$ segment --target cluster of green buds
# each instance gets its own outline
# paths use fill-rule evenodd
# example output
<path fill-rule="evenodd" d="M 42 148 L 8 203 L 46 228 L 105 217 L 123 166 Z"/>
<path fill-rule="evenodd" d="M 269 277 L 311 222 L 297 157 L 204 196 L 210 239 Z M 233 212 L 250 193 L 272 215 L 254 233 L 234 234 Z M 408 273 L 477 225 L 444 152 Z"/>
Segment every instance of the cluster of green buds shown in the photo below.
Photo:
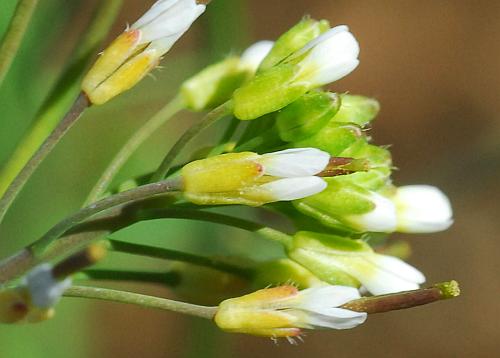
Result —
<path fill-rule="evenodd" d="M 423 289 L 424 275 L 401 258 L 386 255 L 387 233 L 431 233 L 447 229 L 452 223 L 452 209 L 447 197 L 437 188 L 426 185 L 395 186 L 391 179 L 393 165 L 389 148 L 373 144 L 366 130 L 379 112 L 379 102 L 369 97 L 326 91 L 323 87 L 351 73 L 359 64 L 359 44 L 346 25 L 330 28 L 328 21 L 305 18 L 275 41 L 258 42 L 239 55 L 233 55 L 204 69 L 180 85 L 179 97 L 184 108 L 199 112 L 206 111 L 211 122 L 230 116 L 232 122 L 225 139 L 232 144 L 218 142 L 207 154 L 173 169 L 170 153 L 177 154 L 203 125 L 194 126 L 179 139 L 149 184 L 140 186 L 133 180 L 127 181 L 127 190 L 90 205 L 52 229 L 40 244 L 29 247 L 29 253 L 43 252 L 53 239 L 64 234 L 77 224 L 104 210 L 133 203 L 130 210 L 123 209 L 124 219 L 148 219 L 150 205 L 171 205 L 168 218 L 203 219 L 256 232 L 283 245 L 283 257 L 267 262 L 252 262 L 246 269 L 212 259 L 137 245 L 111 245 L 113 250 L 156 257 L 178 259 L 175 283 L 179 295 L 220 298 L 224 293 L 207 291 L 241 288 L 242 296 L 223 300 L 217 307 L 187 307 L 138 295 L 78 288 L 70 293 L 157 307 L 169 307 L 211 318 L 222 330 L 276 338 L 300 336 L 303 329 L 349 329 L 362 324 L 370 313 L 411 307 L 459 295 L 458 286 L 454 283 Z M 106 49 L 85 78 L 82 89 L 92 104 L 101 104 L 133 86 L 150 71 L 204 10 L 206 2 L 191 0 L 160 0 Z M 19 287 L 0 291 L 0 322 L 34 321 L 49 318 L 57 302 L 70 283 L 56 274 L 57 268 L 45 264 L 35 268 Z M 286 233 L 253 221 L 208 211 L 207 207 L 229 205 L 255 206 L 282 216 L 289 229 Z M 157 277 L 165 283 L 165 276 L 140 273 L 101 272 L 97 277 Z M 176 195 L 141 207 L 141 200 L 173 191 Z M 191 263 L 209 268 L 211 273 L 188 269 Z M 236 281 L 227 276 L 239 276 Z"/>

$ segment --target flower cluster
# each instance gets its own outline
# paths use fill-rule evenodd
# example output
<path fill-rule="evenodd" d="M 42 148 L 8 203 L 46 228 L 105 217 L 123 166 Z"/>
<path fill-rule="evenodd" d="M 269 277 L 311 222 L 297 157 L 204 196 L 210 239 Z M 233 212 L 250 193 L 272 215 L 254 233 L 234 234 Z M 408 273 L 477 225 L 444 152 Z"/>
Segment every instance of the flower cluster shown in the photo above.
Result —
<path fill-rule="evenodd" d="M 375 145 L 367 134 L 368 127 L 379 111 L 379 103 L 374 99 L 358 95 L 330 92 L 323 87 L 348 75 L 359 65 L 359 44 L 347 26 L 330 27 L 328 21 L 305 18 L 274 42 L 258 42 L 239 55 L 232 55 L 204 69 L 182 83 L 176 98 L 184 110 L 209 113 L 179 138 L 155 173 L 129 180 L 115 191 L 107 186 L 131 153 L 161 123 L 155 116 L 128 142 L 98 184 L 95 198 L 104 197 L 62 221 L 17 256 L 0 263 L 0 272 L 21 272 L 35 262 L 46 261 L 67 254 L 89 238 L 75 236 L 61 245 L 51 245 L 85 220 L 92 229 L 92 217 L 114 207 L 121 208 L 96 225 L 111 223 L 110 232 L 140 221 L 165 217 L 210 221 L 255 232 L 283 245 L 283 257 L 267 262 L 230 258 L 201 257 L 164 248 L 107 239 L 112 251 L 180 261 L 170 273 L 99 270 L 82 272 L 81 279 L 140 280 L 170 285 L 180 295 L 218 298 L 216 309 L 98 288 L 71 287 L 67 276 L 88 267 L 103 255 L 77 256 L 54 267 L 44 263 L 29 272 L 21 285 L 0 291 L 0 321 L 9 323 L 47 319 L 63 293 L 178 310 L 214 320 L 222 330 L 271 337 L 297 337 L 305 329 L 347 329 L 362 324 L 370 313 L 411 307 L 459 295 L 456 282 L 421 289 L 425 275 L 399 257 L 389 255 L 391 244 L 387 237 L 391 232 L 430 233 L 447 229 L 453 223 L 451 206 L 446 196 L 437 188 L 426 185 L 396 186 L 391 179 L 393 164 L 388 147 Z M 82 91 L 92 104 L 102 104 L 133 86 L 158 64 L 161 58 L 205 10 L 207 2 L 191 0 L 160 0 L 106 49 L 83 80 Z M 227 117 L 231 120 L 225 134 L 207 150 L 194 153 L 191 160 L 175 167 L 174 161 L 192 138 L 213 123 Z M 273 223 L 261 223 L 206 209 L 215 206 L 227 207 L 235 205 L 256 207 L 273 212 L 287 232 L 272 228 Z M 161 194 L 174 194 L 165 199 L 145 200 Z M 97 236 L 103 229 L 99 226 L 95 230 Z"/>

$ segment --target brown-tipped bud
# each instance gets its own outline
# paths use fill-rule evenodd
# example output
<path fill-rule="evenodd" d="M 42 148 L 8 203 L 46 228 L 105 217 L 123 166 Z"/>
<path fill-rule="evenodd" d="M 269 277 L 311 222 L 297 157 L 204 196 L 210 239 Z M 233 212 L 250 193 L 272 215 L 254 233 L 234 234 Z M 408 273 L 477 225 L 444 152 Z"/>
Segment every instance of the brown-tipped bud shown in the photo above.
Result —
<path fill-rule="evenodd" d="M 53 267 L 52 272 L 54 278 L 58 280 L 62 280 L 69 276 L 82 270 L 83 269 L 93 265 L 102 259 L 106 254 L 106 250 L 104 245 L 98 244 L 94 244 L 89 246 L 82 251 L 66 259 Z"/>

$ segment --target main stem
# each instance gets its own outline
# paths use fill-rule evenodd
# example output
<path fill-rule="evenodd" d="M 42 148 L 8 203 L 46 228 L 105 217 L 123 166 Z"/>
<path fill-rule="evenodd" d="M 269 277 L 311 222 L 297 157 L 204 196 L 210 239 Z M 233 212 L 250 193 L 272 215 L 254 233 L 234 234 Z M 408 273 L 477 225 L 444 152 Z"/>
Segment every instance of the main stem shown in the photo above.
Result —
<path fill-rule="evenodd" d="M 213 319 L 217 311 L 217 307 L 210 307 L 197 305 L 161 298 L 140 294 L 128 292 L 109 289 L 83 286 L 73 286 L 65 291 L 64 296 L 69 297 L 89 298 L 122 303 L 132 304 L 148 308 L 153 308 L 171 311 L 208 319 Z"/>
<path fill-rule="evenodd" d="M 16 8 L 15 13 L 10 23 L 7 31 L 0 45 L 0 86 L 2 83 L 6 76 L 17 53 L 34 11 L 39 0 L 20 0 Z"/>
<path fill-rule="evenodd" d="M 144 124 L 126 143 L 116 155 L 101 176 L 94 187 L 86 201 L 86 205 L 96 201 L 101 198 L 110 185 L 112 181 L 119 171 L 142 144 L 161 127 L 184 107 L 184 106 L 181 96 L 177 96 L 167 104 Z"/>
<path fill-rule="evenodd" d="M 9 208 L 28 180 L 42 162 L 68 131 L 79 118 L 83 112 L 90 104 L 85 94 L 81 93 L 77 98 L 69 111 L 63 119 L 35 153 L 13 180 L 6 189 L 0 187 L 0 194 L 4 189 L 5 191 L 0 201 L 0 224 Z"/>
<path fill-rule="evenodd" d="M 228 101 L 207 114 L 201 121 L 194 125 L 183 134 L 174 145 L 167 154 L 159 167 L 152 177 L 153 182 L 161 180 L 166 177 L 174 161 L 182 150 L 196 135 L 212 125 L 230 113 L 232 109 L 232 102 Z"/>
<path fill-rule="evenodd" d="M 78 224 L 95 215 L 103 211 L 120 205 L 145 199 L 160 194 L 175 192 L 181 190 L 181 181 L 177 179 L 172 179 L 145 185 L 114 195 L 99 201 L 84 208 L 60 222 L 53 227 L 39 240 L 29 246 L 30 250 L 37 256 L 41 255 L 46 248 L 55 240 L 72 228 Z"/>

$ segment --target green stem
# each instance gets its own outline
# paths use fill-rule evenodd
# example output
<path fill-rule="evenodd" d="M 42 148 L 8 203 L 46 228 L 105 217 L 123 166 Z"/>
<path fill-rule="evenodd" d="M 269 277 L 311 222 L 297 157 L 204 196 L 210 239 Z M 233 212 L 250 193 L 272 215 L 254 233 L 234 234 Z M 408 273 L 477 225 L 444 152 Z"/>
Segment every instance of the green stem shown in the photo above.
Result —
<path fill-rule="evenodd" d="M 122 5 L 122 0 L 110 0 L 100 3 L 97 7 L 88 27 L 77 41 L 77 47 L 63 73 L 43 105 L 31 127 L 16 148 L 14 152 L 0 174 L 0 196 L 4 194 L 6 189 L 58 124 L 61 119 L 68 111 L 80 91 L 80 83 L 90 63 L 106 37 Z"/>
<path fill-rule="evenodd" d="M 40 256 L 43 252 L 50 244 L 76 225 L 97 214 L 103 211 L 123 204 L 135 202 L 161 194 L 170 193 L 180 190 L 181 186 L 180 180 L 172 179 L 145 185 L 114 195 L 94 203 L 82 209 L 58 223 L 51 229 L 40 239 L 29 246 L 30 250 L 34 253 L 35 256 Z"/>
<path fill-rule="evenodd" d="M 152 177 L 153 182 L 160 180 L 166 177 L 174 161 L 178 155 L 184 148 L 195 136 L 215 123 L 227 115 L 232 111 L 232 102 L 228 101 L 207 114 L 201 121 L 194 125 L 183 134 L 174 145 L 167 154 L 159 167 Z"/>
<path fill-rule="evenodd" d="M 152 283 L 165 285 L 169 287 L 176 287 L 180 282 L 181 278 L 180 273 L 175 271 L 161 272 L 134 271 L 128 270 L 117 270 L 95 269 L 88 269 L 78 273 L 75 277 L 76 281 L 85 279 L 90 280 L 130 281 Z"/>
<path fill-rule="evenodd" d="M 86 205 L 100 199 L 110 185 L 114 178 L 127 161 L 138 148 L 152 135 L 170 119 L 185 107 L 181 96 L 177 96 L 167 104 L 144 124 L 127 142 L 116 155 L 101 176 L 93 188 L 86 201 Z"/>
<path fill-rule="evenodd" d="M 0 191 L 3 195 L 0 201 L 0 222 L 2 221 L 9 208 L 28 180 L 42 162 L 63 137 L 76 122 L 80 117 L 84 110 L 89 106 L 89 102 L 86 96 L 82 92 L 77 98 L 70 110 L 63 119 L 45 141 L 38 149 L 11 183 L 7 187 L 4 193 L 4 187 L 0 187 Z M 7 183 L 3 177 L 2 185 Z"/>
<path fill-rule="evenodd" d="M 124 253 L 139 255 L 162 259 L 184 262 L 217 270 L 229 273 L 248 279 L 252 277 L 253 272 L 252 268 L 239 266 L 219 259 L 201 256 L 164 248 L 149 246 L 110 239 L 111 250 Z"/>
<path fill-rule="evenodd" d="M 38 2 L 38 0 L 20 0 L 17 6 L 6 33 L 0 45 L 0 85 L 2 84 L 9 70 L 21 44 L 23 38 Z"/>
<path fill-rule="evenodd" d="M 89 298 L 115 302 L 131 304 L 143 307 L 161 309 L 208 319 L 213 319 L 217 311 L 218 307 L 213 307 L 201 306 L 167 299 L 150 296 L 134 293 L 109 289 L 83 286 L 73 286 L 66 290 L 63 296 L 70 297 Z"/>

